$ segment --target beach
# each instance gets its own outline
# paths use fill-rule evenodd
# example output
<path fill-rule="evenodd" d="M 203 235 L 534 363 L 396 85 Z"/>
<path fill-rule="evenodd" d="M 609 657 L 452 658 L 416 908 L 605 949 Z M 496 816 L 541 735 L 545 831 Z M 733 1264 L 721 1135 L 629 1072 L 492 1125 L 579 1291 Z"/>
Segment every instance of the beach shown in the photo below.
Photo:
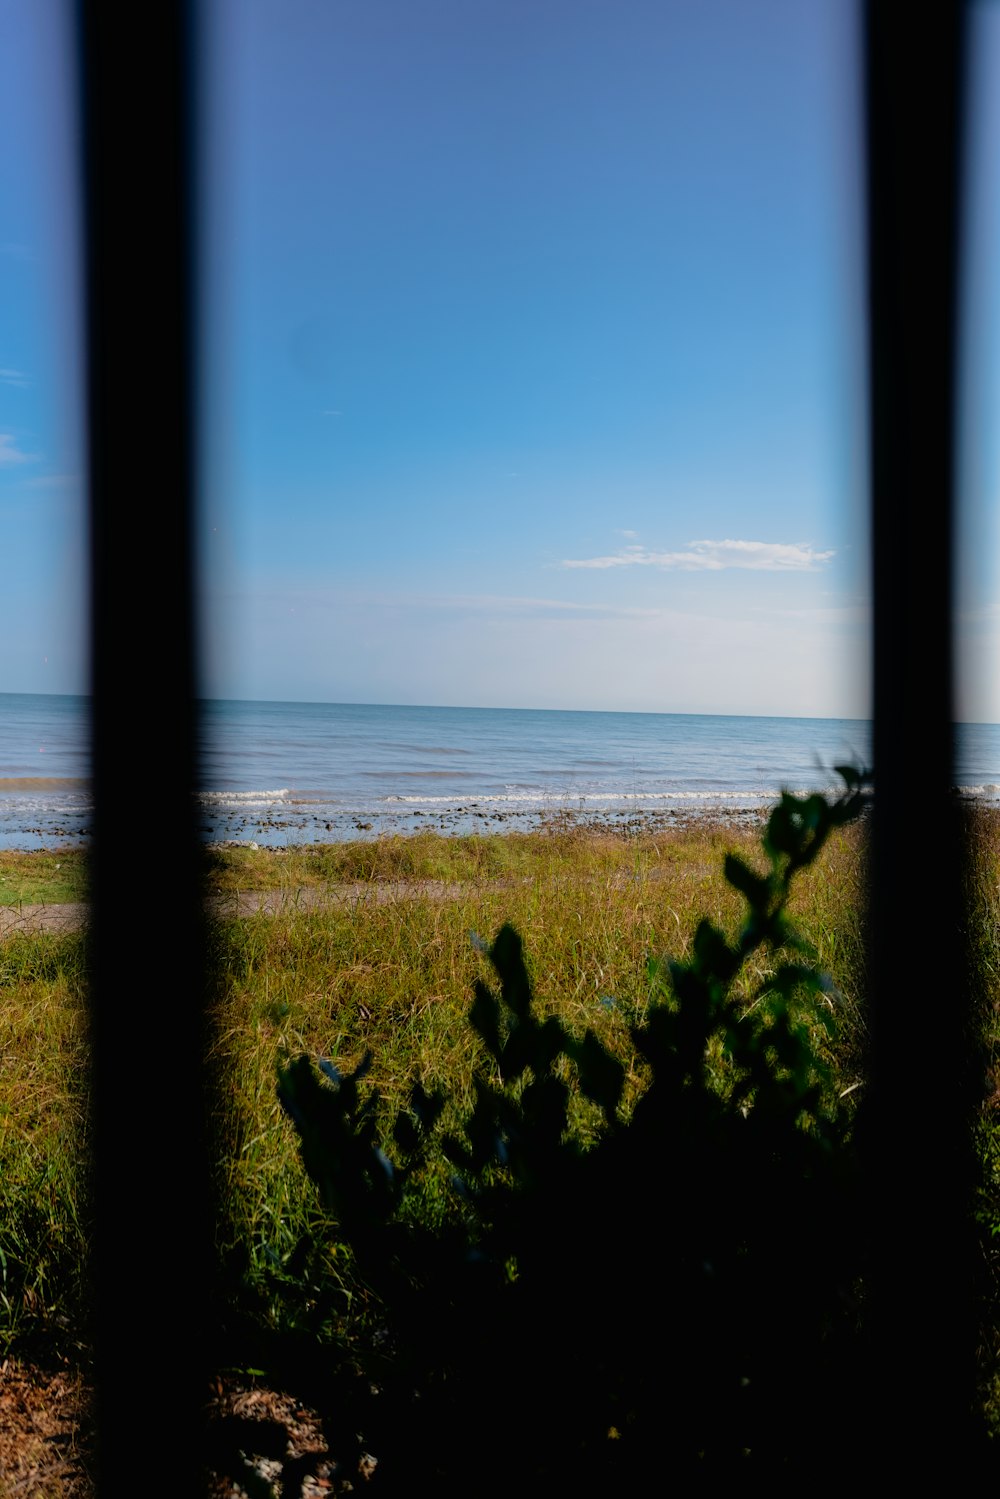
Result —
<path fill-rule="evenodd" d="M 198 832 L 207 844 L 232 841 L 274 846 L 374 839 L 427 828 L 457 836 L 493 830 L 528 832 L 565 817 L 604 827 L 681 823 L 702 814 L 744 819 L 766 810 L 784 787 L 797 792 L 837 788 L 836 764 L 866 764 L 870 728 L 864 721 L 351 704 L 206 701 L 199 706 Z M 93 825 L 89 775 L 89 702 L 83 698 L 0 694 L 0 848 L 42 849 L 87 842 Z M 137 825 L 156 832 L 161 789 L 151 775 L 134 810 Z M 984 767 L 1000 762 L 1000 740 L 979 755 Z M 141 769 L 144 745 L 137 736 L 133 751 Z"/>

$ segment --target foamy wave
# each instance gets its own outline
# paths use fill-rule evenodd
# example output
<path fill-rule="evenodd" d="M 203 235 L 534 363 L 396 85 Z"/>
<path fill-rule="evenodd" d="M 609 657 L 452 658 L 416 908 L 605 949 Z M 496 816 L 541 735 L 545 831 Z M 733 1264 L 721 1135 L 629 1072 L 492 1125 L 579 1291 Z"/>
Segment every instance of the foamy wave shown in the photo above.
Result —
<path fill-rule="evenodd" d="M 88 817 L 93 808 L 90 798 L 84 794 L 54 793 L 47 796 L 34 794 L 0 797 L 0 821 L 5 827 L 15 820 L 20 822 L 42 818 Z"/>
<path fill-rule="evenodd" d="M 771 802 L 779 795 L 777 791 L 756 789 L 735 791 L 700 791 L 569 793 L 525 793 L 463 797 L 459 794 L 445 797 L 440 796 L 389 795 L 381 799 L 385 803 L 402 804 L 472 806 L 501 804 L 510 805 L 530 804 L 543 806 L 576 807 L 580 805 L 664 802 L 718 803 L 723 802 Z"/>
<path fill-rule="evenodd" d="M 198 801 L 206 807 L 220 807 L 234 804 L 247 807 L 272 805 L 276 802 L 286 801 L 290 796 L 289 788 L 242 791 L 216 791 L 199 793 Z"/>

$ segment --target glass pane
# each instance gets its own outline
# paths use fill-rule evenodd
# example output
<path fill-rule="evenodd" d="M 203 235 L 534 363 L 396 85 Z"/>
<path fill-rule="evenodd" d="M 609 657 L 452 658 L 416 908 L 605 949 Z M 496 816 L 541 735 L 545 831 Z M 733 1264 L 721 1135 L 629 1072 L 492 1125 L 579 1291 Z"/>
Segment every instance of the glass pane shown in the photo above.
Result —
<path fill-rule="evenodd" d="M 970 65 L 960 393 L 959 513 L 957 659 L 959 738 L 959 784 L 982 802 L 1000 801 L 1000 616 L 997 604 L 1000 546 L 1000 456 L 996 419 L 1000 390 L 1000 199 L 997 181 L 996 144 L 1000 137 L 1000 16 L 991 5 L 975 5 L 970 10 Z"/>
<path fill-rule="evenodd" d="M 1000 1344 L 996 1314 L 1000 1264 L 996 1247 L 1000 1239 L 1000 1047 L 996 935 L 1000 927 L 1000 889 L 997 882 L 1000 826 L 1000 449 L 997 419 L 1000 397 L 1000 185 L 997 154 L 1000 137 L 1000 13 L 993 5 L 969 6 L 969 86 L 960 334 L 956 650 L 958 783 L 969 806 L 969 950 L 977 989 L 971 1040 L 982 1090 L 974 1137 L 980 1171 L 976 1212 L 985 1267 L 983 1329 L 979 1351 L 980 1388 L 989 1431 L 1000 1430 Z"/>
<path fill-rule="evenodd" d="M 764 5 L 749 24 L 738 6 L 518 7 L 301 5 L 291 26 L 276 7 L 213 7 L 207 215 L 206 693 L 211 699 L 865 720 L 868 716 L 865 402 L 857 22 L 851 6 Z M 484 755 L 481 734 L 461 762 L 378 758 L 381 727 L 317 710 L 290 731 L 300 756 L 277 753 L 279 727 L 229 708 L 215 730 L 237 757 L 218 765 L 213 790 L 285 793 L 233 811 L 215 830 L 278 841 L 352 833 L 352 820 L 409 830 L 398 796 L 427 817 L 477 798 L 492 810 L 513 811 L 515 791 L 600 810 L 600 797 L 737 792 L 750 800 L 814 778 L 815 759 L 866 758 L 866 734 L 856 725 L 741 727 L 738 767 L 716 753 L 651 764 L 641 736 L 614 775 L 587 774 L 575 761 L 599 758 L 582 743 L 558 762 Z M 414 720 L 402 739 L 445 748 L 452 725 Z M 648 725 L 661 744 L 683 724 Z M 616 753 L 643 724 L 630 717 Z M 544 732 L 514 724 L 511 740 Z"/>
<path fill-rule="evenodd" d="M 866 354 L 858 13 L 843 4 L 433 3 L 254 5 L 218 0 L 206 17 L 202 500 L 207 882 L 217 926 L 221 1216 L 232 1300 L 286 1332 L 302 1313 L 368 1354 L 390 1341 L 332 1229 L 305 1271 L 315 1205 L 290 1126 L 275 1107 L 274 1072 L 302 1051 L 344 1073 L 372 1054 L 367 1083 L 398 1104 L 416 1076 L 468 1111 L 484 1059 L 467 1022 L 474 980 L 495 980 L 485 953 L 505 920 L 521 932 L 545 1012 L 622 1056 L 631 1110 L 646 1075 L 633 1041 L 656 998 L 655 957 L 688 953 L 699 917 L 710 914 L 734 934 L 745 906 L 721 873 L 727 846 L 760 863 L 763 820 L 782 789 L 830 790 L 836 764 L 869 759 Z M 831 981 L 820 1004 L 842 1024 L 826 1052 L 839 1101 L 860 1096 L 862 836 L 853 827 L 811 874 L 802 922 Z M 461 1218 L 441 1151 L 409 1206 L 421 1223 Z M 576 1092 L 572 1130 L 589 1143 L 601 1130 Z M 397 1160 L 389 1103 L 379 1113 L 379 1148 Z"/>
<path fill-rule="evenodd" d="M 87 689 L 84 527 L 82 468 L 76 178 L 73 62 L 65 8 L 6 0 L 0 12 L 4 41 L 0 53 L 0 128 L 8 145 L 0 162 L 0 503 L 3 519 L 4 578 L 0 598 L 4 666 L 0 697 L 0 848 L 41 848 L 80 837 L 88 823 L 86 727 L 82 695 Z"/>
<path fill-rule="evenodd" d="M 3 1362 L 4 1414 L 0 1427 L 0 1489 L 85 1483 L 87 1439 L 76 1432 L 82 1416 L 77 1371 L 87 1362 L 84 1260 L 90 1237 L 83 1156 L 87 1076 L 84 948 L 85 860 L 90 821 L 84 455 L 81 368 L 78 170 L 73 8 L 50 0 L 0 0 L 0 443 L 0 1023 L 0 1358 Z"/>

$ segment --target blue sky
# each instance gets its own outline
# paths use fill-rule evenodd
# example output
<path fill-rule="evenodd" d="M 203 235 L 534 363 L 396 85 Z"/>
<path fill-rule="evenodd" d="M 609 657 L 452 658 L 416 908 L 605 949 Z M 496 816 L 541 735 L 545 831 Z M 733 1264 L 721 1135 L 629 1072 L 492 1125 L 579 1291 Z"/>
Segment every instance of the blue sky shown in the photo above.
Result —
<path fill-rule="evenodd" d="M 205 397 L 202 499 L 204 690 L 217 696 L 650 710 L 865 715 L 868 704 L 863 234 L 857 13 L 845 0 L 668 3 L 664 0 L 219 0 L 207 5 L 202 353 Z M 56 0 L 0 0 L 0 138 L 19 144 L 0 161 L 0 517 L 15 564 L 0 610 L 6 641 L 0 690 L 76 690 L 84 685 L 77 312 L 72 268 L 71 103 Z M 996 571 L 996 411 L 998 202 L 977 196 L 973 361 L 966 440 L 970 528 L 965 716 L 998 719 Z M 981 16 L 976 54 L 983 68 L 997 59 L 997 25 Z M 996 107 L 983 87 L 980 114 L 996 141 Z M 980 149 L 977 176 L 989 183 L 996 155 Z"/>
<path fill-rule="evenodd" d="M 77 221 L 73 190 L 72 58 L 68 48 L 69 7 L 49 0 L 0 0 L 0 221 L 0 553 L 3 557 L 0 596 L 0 691 L 76 692 L 86 687 L 83 590 L 84 544 L 81 439 L 79 288 L 73 271 Z"/>

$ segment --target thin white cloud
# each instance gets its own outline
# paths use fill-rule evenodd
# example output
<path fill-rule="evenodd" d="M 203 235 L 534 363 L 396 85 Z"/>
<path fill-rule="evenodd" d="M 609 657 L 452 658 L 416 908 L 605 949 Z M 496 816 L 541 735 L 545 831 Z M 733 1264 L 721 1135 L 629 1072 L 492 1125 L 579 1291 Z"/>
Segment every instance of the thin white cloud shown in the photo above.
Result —
<path fill-rule="evenodd" d="M 0 368 L 0 383 L 9 386 L 19 388 L 26 388 L 30 382 L 26 373 L 12 368 Z"/>
<path fill-rule="evenodd" d="M 683 551 L 659 552 L 637 545 L 631 545 L 616 554 L 588 559 L 566 559 L 560 565 L 565 568 L 603 569 L 636 566 L 647 566 L 665 570 L 688 571 L 716 571 L 732 569 L 786 572 L 795 571 L 813 571 L 834 556 L 833 550 L 818 551 L 806 543 L 777 543 L 729 539 L 721 541 L 691 541 Z"/>
<path fill-rule="evenodd" d="M 33 461 L 33 455 L 24 453 L 17 448 L 13 435 L 8 433 L 0 433 L 0 466 L 13 465 Z"/>

